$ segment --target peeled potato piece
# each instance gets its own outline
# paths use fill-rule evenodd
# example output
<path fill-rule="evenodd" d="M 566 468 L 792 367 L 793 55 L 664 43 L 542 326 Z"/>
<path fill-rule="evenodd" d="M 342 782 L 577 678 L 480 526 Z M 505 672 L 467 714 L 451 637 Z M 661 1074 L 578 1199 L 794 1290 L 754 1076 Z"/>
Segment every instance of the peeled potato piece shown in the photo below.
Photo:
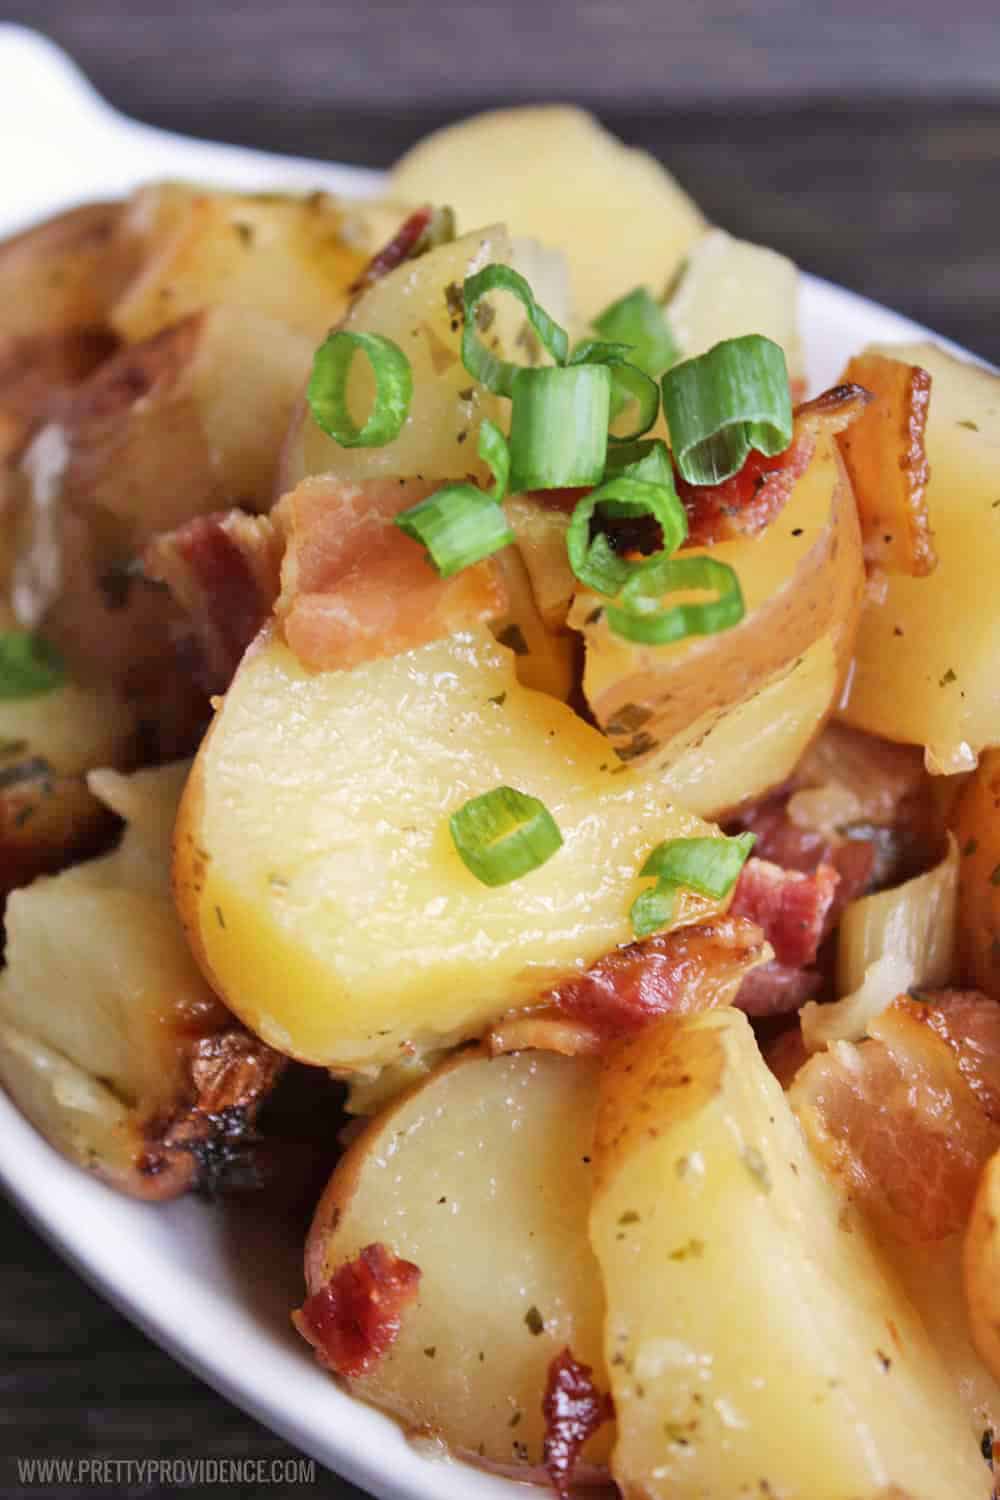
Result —
<path fill-rule="evenodd" d="M 1000 376 L 927 345 L 874 346 L 873 351 L 927 370 L 933 382 L 926 437 L 930 474 L 926 500 L 939 565 L 928 577 L 888 576 L 884 589 L 868 598 L 858 632 L 855 666 L 844 714 L 849 723 L 883 737 L 925 747 L 929 769 L 947 773 L 972 769 L 982 749 L 1000 743 L 1000 701 L 996 689 L 1000 620 L 996 606 L 996 581 L 1000 568 L 1000 512 L 997 479 L 1000 450 Z"/>
<path fill-rule="evenodd" d="M 763 1062 L 745 1016 L 733 1010 L 659 1022 L 608 1059 L 602 1071 L 595 1140 L 595 1188 L 590 1234 L 602 1270 L 608 1309 L 604 1344 L 619 1428 L 611 1469 L 623 1493 L 653 1500 L 689 1500 L 770 1492 L 790 1500 L 878 1500 L 900 1491 L 919 1500 L 987 1500 L 992 1481 L 966 1417 L 916 1314 L 845 1202 L 812 1160 L 779 1085 Z"/>
<path fill-rule="evenodd" d="M 785 352 L 790 378 L 795 383 L 804 380 L 804 359 L 798 324 L 798 272 L 794 263 L 771 249 L 733 238 L 722 229 L 713 229 L 693 245 L 666 308 L 669 323 L 684 359 L 703 354 L 720 341 L 752 333 L 761 334 L 779 344 Z"/>
<path fill-rule="evenodd" d="M 643 283 L 659 296 L 704 224 L 693 201 L 653 158 L 614 139 L 588 113 L 571 107 L 549 104 L 488 112 L 430 134 L 397 163 L 389 178 L 392 195 L 408 201 L 447 203 L 454 209 L 463 232 L 498 219 L 508 224 L 512 233 L 532 236 L 565 252 L 570 264 L 574 313 L 581 324 L 586 323 L 624 293 Z"/>
<path fill-rule="evenodd" d="M 621 758 L 658 774 L 676 798 L 705 816 L 759 796 L 788 775 L 836 702 L 850 655 L 864 581 L 858 524 L 852 495 L 833 436 L 820 429 L 813 456 L 785 506 L 760 535 L 718 543 L 708 554 L 736 569 L 744 595 L 747 615 L 739 625 L 721 633 L 654 648 L 636 645 L 611 632 L 602 606 L 607 602 L 589 591 L 578 594 L 569 622 L 582 630 L 586 644 L 584 695 Z M 682 555 L 695 556 L 705 550 L 691 548 Z"/>
<path fill-rule="evenodd" d="M 963 1257 L 965 1293 L 972 1338 L 978 1353 L 995 1378 L 1000 1380 L 1000 1151 L 988 1162 L 982 1174 L 965 1237 Z"/>
<path fill-rule="evenodd" d="M 0 1081 L 32 1122 L 62 1152 L 130 1195 L 158 1199 L 176 1196 L 228 1157 L 240 1161 L 240 1135 L 252 1125 L 257 1103 L 277 1075 L 282 1061 L 237 1025 L 205 984 L 186 947 L 171 903 L 168 880 L 170 830 L 187 767 L 182 764 L 123 778 L 109 771 L 94 777 L 94 791 L 130 821 L 120 846 L 112 853 L 15 891 L 6 903 L 7 965 L 0 979 Z"/>
<path fill-rule="evenodd" d="M 958 871 L 959 893 L 957 912 L 959 956 L 963 978 L 1000 1001 L 1000 750 L 993 750 L 983 756 L 977 769 L 962 791 L 955 813 L 953 825 L 960 852 Z"/>
<path fill-rule="evenodd" d="M 466 278 L 491 263 L 510 265 L 528 280 L 540 304 L 560 323 L 566 319 L 566 274 L 562 258 L 529 241 L 513 241 L 503 226 L 494 225 L 440 246 L 402 265 L 369 287 L 353 304 L 339 326 L 344 330 L 388 337 L 403 350 L 411 366 L 414 392 L 400 436 L 382 447 L 342 448 L 316 425 L 304 401 L 290 430 L 282 462 L 281 487 L 285 492 L 310 475 L 328 473 L 352 481 L 386 477 L 490 481 L 489 471 L 478 455 L 477 440 L 481 419 L 489 418 L 507 431 L 510 402 L 492 395 L 470 375 L 461 361 L 462 287 Z M 509 297 L 495 296 L 480 305 L 495 314 L 488 333 L 488 346 L 501 357 L 519 363 L 530 363 L 523 335 L 528 326 L 521 305 Z M 347 392 L 358 417 L 369 410 L 373 387 L 365 359 L 355 359 Z"/>
<path fill-rule="evenodd" d="M 549 1363 L 566 1346 L 594 1369 L 594 1382 L 606 1391 L 602 1349 L 603 1298 L 597 1266 L 586 1236 L 597 1065 L 590 1060 L 527 1052 L 490 1060 L 477 1052 L 453 1059 L 373 1121 L 341 1160 L 317 1209 L 305 1251 L 308 1292 L 318 1292 L 334 1271 L 376 1241 L 421 1269 L 418 1299 L 402 1316 L 399 1337 L 368 1373 L 349 1381 L 351 1392 L 387 1409 L 415 1430 L 439 1436 L 454 1452 L 513 1469 L 526 1479 L 540 1463 L 543 1433 L 542 1401 Z M 612 1428 L 604 1427 L 585 1450 L 584 1463 L 606 1462 Z"/>
<path fill-rule="evenodd" d="M 179 908 L 197 956 L 215 988 L 261 1037 L 298 1058 L 345 1070 L 374 1069 L 406 1053 L 479 1036 L 505 1011 L 530 1003 L 553 982 L 631 938 L 629 907 L 644 885 L 637 873 L 650 849 L 665 838 L 705 832 L 702 821 L 669 805 L 660 787 L 620 773 L 605 739 L 564 705 L 518 684 L 509 654 L 482 627 L 346 672 L 307 673 L 277 636 L 265 636 L 247 654 L 200 752 L 182 804 L 176 840 L 175 883 Z M 449 835 L 448 816 L 471 798 L 505 784 L 542 799 L 561 831 L 565 845 L 541 867 L 505 886 L 486 888 L 463 865 Z M 719 905 L 686 892 L 675 910 L 678 924 L 701 920 Z"/>

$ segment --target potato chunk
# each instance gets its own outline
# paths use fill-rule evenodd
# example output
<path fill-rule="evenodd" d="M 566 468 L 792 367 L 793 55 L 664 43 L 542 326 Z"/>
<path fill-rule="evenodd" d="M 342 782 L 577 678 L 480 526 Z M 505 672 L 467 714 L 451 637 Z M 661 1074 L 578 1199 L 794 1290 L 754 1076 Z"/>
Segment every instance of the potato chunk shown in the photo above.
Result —
<path fill-rule="evenodd" d="M 769 1492 L 786 1500 L 880 1500 L 893 1485 L 916 1500 L 986 1500 L 992 1481 L 958 1401 L 911 1305 L 873 1251 L 863 1226 L 813 1162 L 779 1086 L 763 1062 L 746 1019 L 733 1010 L 659 1022 L 609 1059 L 602 1074 L 595 1142 L 595 1194 L 590 1231 L 604 1279 L 608 1307 L 605 1348 L 619 1427 L 611 1468 L 624 1493 L 647 1500 L 694 1500 Z"/>
<path fill-rule="evenodd" d="M 886 738 L 925 746 L 929 768 L 946 773 L 971 769 L 980 750 L 1000 743 L 1000 699 L 996 693 L 997 660 L 1000 653 L 1000 618 L 996 606 L 996 581 L 1000 568 L 1000 513 L 997 477 L 1000 448 L 1000 377 L 930 345 L 878 346 L 876 351 L 928 371 L 933 382 L 925 437 L 930 467 L 927 501 L 938 567 L 923 579 L 895 574 L 886 579 L 884 590 L 868 598 L 858 633 L 855 669 L 844 714 L 850 723 Z"/>
<path fill-rule="evenodd" d="M 707 816 L 759 795 L 789 774 L 834 704 L 851 651 L 864 581 L 859 529 L 852 494 L 832 435 L 820 430 L 812 458 L 783 509 L 760 535 L 721 542 L 710 555 L 731 565 L 739 577 L 746 605 L 745 620 L 730 630 L 661 647 L 638 646 L 614 634 L 608 626 L 599 596 L 582 591 L 570 612 L 570 624 L 582 629 L 587 651 L 583 690 L 593 711 L 621 757 L 656 772 L 677 800 Z"/>
<path fill-rule="evenodd" d="M 480 628 L 348 671 L 309 675 L 278 637 L 265 637 L 248 653 L 204 743 L 183 803 L 176 840 L 175 877 L 179 908 L 205 972 L 227 1001 L 264 1040 L 302 1059 L 341 1069 L 376 1068 L 415 1046 L 422 1049 L 479 1035 L 505 1010 L 532 1002 L 553 981 L 630 938 L 629 906 L 642 887 L 637 873 L 650 848 L 663 839 L 706 829 L 699 819 L 670 807 L 660 787 L 620 773 L 604 738 L 565 706 L 516 682 L 511 655 Z M 460 860 L 449 835 L 448 816 L 472 797 L 503 784 L 539 796 L 559 825 L 565 845 L 543 866 L 511 884 L 491 889 L 480 884 Z M 686 894 L 676 910 L 678 922 L 698 921 L 719 904 Z"/>
<path fill-rule="evenodd" d="M 590 1060 L 526 1052 L 495 1059 L 466 1054 L 443 1065 L 421 1086 L 373 1121 L 339 1164 L 317 1210 L 306 1251 L 306 1280 L 311 1294 L 369 1243 L 380 1242 L 421 1269 L 418 1302 L 404 1313 L 398 1339 L 368 1374 L 350 1381 L 351 1392 L 389 1410 L 412 1427 L 437 1433 L 457 1453 L 521 1470 L 540 1464 L 543 1433 L 542 1400 L 550 1361 L 568 1344 L 576 1357 L 593 1366 L 595 1384 L 607 1390 L 602 1351 L 603 1298 L 598 1270 L 587 1236 L 597 1065 Z M 604 1428 L 585 1451 L 584 1461 L 606 1461 L 611 1428 Z"/>
<path fill-rule="evenodd" d="M 515 234 L 530 235 L 563 251 L 570 261 L 574 310 L 581 323 L 586 323 L 622 294 L 643 283 L 659 296 L 704 224 L 697 207 L 665 170 L 646 153 L 625 147 L 585 112 L 563 105 L 497 110 L 439 130 L 420 142 L 394 168 L 389 182 L 393 195 L 407 201 L 445 203 L 454 209 L 463 233 L 500 218 Z"/>
<path fill-rule="evenodd" d="M 959 958 L 963 978 L 1000 1001 L 1000 748 L 984 754 L 976 771 L 962 791 L 955 813 L 953 825 L 961 856 L 959 862 L 959 895 L 957 911 Z"/>
<path fill-rule="evenodd" d="M 276 1076 L 282 1061 L 237 1026 L 203 981 L 188 951 L 171 905 L 168 880 L 170 829 L 187 766 L 182 764 L 124 778 L 106 771 L 92 777 L 94 791 L 129 822 L 122 843 L 114 852 L 12 893 L 7 904 L 7 966 L 0 978 L 0 1083 L 55 1147 L 131 1195 L 150 1198 L 172 1197 L 197 1178 L 200 1156 L 214 1144 L 237 1156 L 241 1121 L 250 1126 L 258 1100 Z"/>

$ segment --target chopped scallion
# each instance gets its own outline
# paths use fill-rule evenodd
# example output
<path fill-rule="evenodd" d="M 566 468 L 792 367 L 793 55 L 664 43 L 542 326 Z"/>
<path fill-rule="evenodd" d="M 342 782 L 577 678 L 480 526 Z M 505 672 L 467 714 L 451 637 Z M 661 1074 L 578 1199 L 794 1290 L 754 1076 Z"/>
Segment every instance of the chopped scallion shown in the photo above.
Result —
<path fill-rule="evenodd" d="M 622 443 L 608 449 L 604 477 L 605 481 L 623 475 L 639 480 L 674 488 L 674 474 L 667 445 L 660 439 L 650 440 L 646 439 L 626 444 Z"/>
<path fill-rule="evenodd" d="M 323 431 L 345 448 L 385 446 L 397 437 L 407 417 L 413 389 L 412 371 L 407 357 L 392 340 L 379 335 L 340 330 L 329 335 L 316 352 L 306 397 L 313 417 Z M 375 381 L 375 394 L 371 413 L 360 427 L 351 418 L 347 397 L 350 369 L 357 352 L 363 353 L 370 361 Z"/>
<path fill-rule="evenodd" d="M 658 881 L 656 885 L 643 891 L 635 898 L 630 909 L 630 918 L 634 934 L 638 938 L 647 937 L 667 925 L 671 919 L 675 905 L 676 888 L 667 881 Z"/>
<path fill-rule="evenodd" d="M 749 335 L 719 343 L 703 355 L 686 361 L 669 370 L 662 380 L 663 405 L 676 461 L 683 478 L 696 486 L 721 483 L 739 471 L 753 448 L 771 458 L 786 450 L 791 442 L 794 423 L 785 356 L 780 346 L 760 335 Z"/>
<path fill-rule="evenodd" d="M 657 846 L 649 855 L 640 871 L 642 877 L 652 876 L 684 886 L 713 899 L 721 899 L 728 895 L 736 881 L 755 843 L 755 835 L 751 832 L 732 837 L 723 836 L 667 840 Z"/>
<path fill-rule="evenodd" d="M 478 448 L 480 455 L 491 469 L 494 481 L 492 494 L 486 494 L 471 484 L 457 483 L 443 487 L 427 498 L 397 515 L 394 524 L 406 534 L 426 547 L 429 560 L 441 577 L 447 578 L 495 553 L 515 540 L 500 503 L 506 494 L 510 460 L 506 441 L 498 428 L 487 418 L 480 425 Z"/>
<path fill-rule="evenodd" d="M 599 483 L 603 473 L 607 448 L 612 373 L 603 364 L 517 370 L 513 380 L 510 436 L 511 488 L 516 491 L 583 487 Z"/>
<path fill-rule="evenodd" d="M 66 676 L 65 668 L 58 652 L 40 636 L 28 631 L 10 630 L 0 632 L 0 701 L 12 701 L 40 696 L 55 690 L 62 685 Z"/>
<path fill-rule="evenodd" d="M 579 501 L 573 512 L 566 536 L 569 560 L 575 576 L 588 587 L 609 597 L 617 597 L 632 576 L 654 559 L 637 563 L 617 555 L 604 532 L 591 533 L 593 520 L 635 519 L 649 515 L 659 525 L 662 535 L 661 550 L 654 557 L 661 559 L 678 548 L 688 534 L 686 513 L 674 490 L 672 476 L 669 485 L 637 479 L 626 473 L 608 480 Z"/>
<path fill-rule="evenodd" d="M 461 347 L 463 364 L 471 375 L 495 394 L 511 397 L 514 378 L 521 366 L 500 358 L 485 347 L 478 335 L 476 323 L 476 310 L 482 298 L 492 292 L 507 291 L 521 302 L 531 326 L 544 347 L 556 364 L 565 364 L 568 352 L 568 338 L 564 330 L 536 303 L 529 283 L 511 267 L 493 263 L 465 280 L 463 290 L 464 324 Z"/>
<path fill-rule="evenodd" d="M 500 786 L 467 802 L 450 817 L 449 826 L 456 850 L 471 873 L 486 886 L 494 887 L 507 884 L 537 869 L 556 853 L 564 841 L 555 822 L 541 800 L 510 787 Z"/>
<path fill-rule="evenodd" d="M 594 326 L 605 339 L 619 341 L 630 346 L 629 362 L 656 380 L 677 361 L 679 352 L 665 313 L 646 288 L 639 287 L 611 304 L 594 322 Z"/>
<path fill-rule="evenodd" d="M 653 426 L 659 412 L 660 394 L 656 383 L 640 368 L 628 359 L 628 347 L 624 344 L 587 340 L 572 353 L 571 365 L 606 365 L 611 369 L 613 382 L 612 423 L 631 402 L 635 402 L 636 414 L 631 430 L 624 432 L 609 431 L 610 442 L 633 443 Z"/>
<path fill-rule="evenodd" d="M 659 646 L 678 641 L 690 636 L 713 634 L 736 625 L 744 616 L 744 603 L 738 577 L 729 565 L 705 556 L 673 558 L 655 556 L 634 567 L 622 589 L 617 604 L 607 608 L 607 623 L 614 633 L 636 643 Z M 703 602 L 682 603 L 664 610 L 661 601 L 669 592 L 715 591 L 716 599 Z"/>

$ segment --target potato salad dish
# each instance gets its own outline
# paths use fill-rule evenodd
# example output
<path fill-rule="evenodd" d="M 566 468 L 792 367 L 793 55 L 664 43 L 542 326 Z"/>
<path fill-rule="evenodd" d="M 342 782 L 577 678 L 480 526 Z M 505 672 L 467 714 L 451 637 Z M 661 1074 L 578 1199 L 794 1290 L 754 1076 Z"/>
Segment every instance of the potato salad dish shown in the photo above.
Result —
<path fill-rule="evenodd" d="M 557 1491 L 616 1486 L 624 1500 L 990 1500 L 1000 1443 L 1000 376 L 931 344 L 857 348 L 830 389 L 808 389 L 798 322 L 798 271 L 785 257 L 711 226 L 663 168 L 574 109 L 549 106 L 488 114 L 431 135 L 395 166 L 380 198 L 236 194 L 170 181 L 64 213 L 0 245 L 0 871 L 5 950 L 0 982 L 0 1084 L 51 1146 L 117 1190 L 156 1203 L 188 1193 L 258 1192 L 262 1216 L 299 1201 L 305 1272 L 293 1326 L 332 1380 L 453 1458 Z"/>

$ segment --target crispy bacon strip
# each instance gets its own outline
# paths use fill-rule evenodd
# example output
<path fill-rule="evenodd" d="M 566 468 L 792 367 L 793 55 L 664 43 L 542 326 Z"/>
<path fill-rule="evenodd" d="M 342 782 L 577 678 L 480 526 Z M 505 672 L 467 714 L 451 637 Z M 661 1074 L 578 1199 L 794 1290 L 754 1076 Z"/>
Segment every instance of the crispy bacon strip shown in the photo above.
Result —
<path fill-rule="evenodd" d="M 633 1033 L 662 1014 L 687 1014 L 730 1004 L 745 973 L 771 955 L 759 927 L 732 914 L 642 940 L 610 952 L 581 974 L 571 976 L 549 991 L 542 1001 L 604 1041 Z"/>
<path fill-rule="evenodd" d="M 759 1018 L 796 1013 L 806 1001 L 814 997 L 822 983 L 822 975 L 815 969 L 791 967 L 774 960 L 751 971 L 743 980 L 733 1003 L 750 1016 Z"/>
<path fill-rule="evenodd" d="M 687 546 L 708 546 L 734 537 L 758 535 L 780 513 L 790 499 L 795 483 L 809 465 L 821 426 L 838 433 L 861 413 L 868 396 L 858 385 L 843 384 L 796 408 L 792 443 L 785 452 L 771 459 L 753 450 L 740 471 L 725 482 L 712 486 L 693 486 L 676 473 L 677 492 L 687 510 L 689 530 Z"/>
<path fill-rule="evenodd" d="M 873 400 L 860 419 L 838 441 L 854 490 L 862 530 L 866 562 L 888 572 L 924 577 L 937 565 L 926 499 L 929 471 L 924 438 L 931 391 L 931 377 L 926 370 L 875 352 L 853 357 L 844 372 L 844 379 L 855 382 L 872 394 Z"/>
<path fill-rule="evenodd" d="M 199 677 L 207 692 L 222 692 L 228 686 L 247 647 L 269 615 L 278 593 L 282 540 L 269 518 L 234 510 L 199 517 L 154 540 L 142 554 L 145 577 L 165 583 L 186 615 L 199 657 Z"/>
<path fill-rule="evenodd" d="M 344 1378 L 356 1378 L 369 1372 L 397 1338 L 403 1311 L 417 1296 L 421 1272 L 415 1264 L 400 1258 L 378 1241 L 363 1248 L 357 1257 L 337 1268 L 325 1286 L 307 1298 L 302 1307 L 292 1314 L 292 1321 L 304 1338 L 314 1347 L 320 1362 Z"/>
<path fill-rule="evenodd" d="M 542 1406 L 545 1423 L 545 1434 L 543 1446 L 544 1464 L 554 1489 L 563 1500 L 568 1497 L 577 1460 L 584 1445 L 603 1423 L 614 1418 L 614 1410 L 610 1394 L 598 1392 L 592 1380 L 592 1367 L 579 1362 L 567 1346 L 550 1363 Z"/>
<path fill-rule="evenodd" d="M 957 1232 L 966 1224 L 981 1169 L 1000 1142 L 1000 1129 L 987 1115 L 968 1080 L 970 1053 L 964 1077 L 956 1047 L 943 1039 L 928 1006 L 900 997 L 871 1026 L 872 1038 L 856 1046 L 842 1042 L 813 1057 L 797 1074 L 789 1096 L 818 1155 L 882 1230 L 908 1243 L 936 1240 Z M 959 1026 L 957 1012 L 952 1021 L 956 1040 Z"/>
<path fill-rule="evenodd" d="M 349 289 L 352 294 L 359 294 L 394 270 L 413 255 L 422 237 L 428 232 L 433 216 L 433 207 L 425 205 L 414 212 L 405 220 L 396 233 L 372 258 Z"/>
<path fill-rule="evenodd" d="M 948 1044 L 956 1058 L 959 1070 L 989 1119 L 1000 1125 L 1000 1002 L 979 991 L 944 990 L 923 995 L 923 1004 L 914 1014 Z"/>
<path fill-rule="evenodd" d="M 394 655 L 477 622 L 501 616 L 507 601 L 499 570 L 490 558 L 447 579 L 441 579 L 427 563 L 420 547 L 392 524 L 396 514 L 430 495 L 439 485 L 422 481 L 380 480 L 351 485 L 325 475 L 306 480 L 281 501 L 276 514 L 288 537 L 277 609 L 288 645 L 310 670 L 349 668 L 374 658 Z"/>
<path fill-rule="evenodd" d="M 813 875 L 785 868 L 766 860 L 751 856 L 740 874 L 730 908 L 731 915 L 747 918 L 763 929 L 780 963 L 796 970 L 814 962 L 840 878 L 832 865 L 821 864 Z"/>

